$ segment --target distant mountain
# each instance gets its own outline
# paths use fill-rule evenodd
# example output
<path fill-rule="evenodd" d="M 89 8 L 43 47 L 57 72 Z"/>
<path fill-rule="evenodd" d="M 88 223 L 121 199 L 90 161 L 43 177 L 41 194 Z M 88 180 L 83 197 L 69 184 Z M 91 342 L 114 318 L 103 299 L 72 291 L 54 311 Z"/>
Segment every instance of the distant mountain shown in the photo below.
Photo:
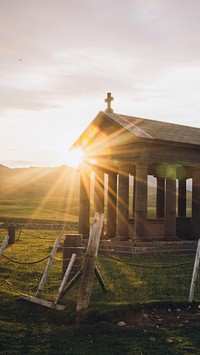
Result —
<path fill-rule="evenodd" d="M 64 197 L 70 195 L 77 198 L 79 191 L 79 173 L 74 169 L 70 167 L 64 165 L 59 167 L 53 168 L 29 167 L 31 168 L 16 168 L 12 169 L 0 164 L 0 193 L 2 197 L 14 197 L 27 198 L 32 196 L 35 197 L 42 197 L 50 194 L 51 197 Z"/>

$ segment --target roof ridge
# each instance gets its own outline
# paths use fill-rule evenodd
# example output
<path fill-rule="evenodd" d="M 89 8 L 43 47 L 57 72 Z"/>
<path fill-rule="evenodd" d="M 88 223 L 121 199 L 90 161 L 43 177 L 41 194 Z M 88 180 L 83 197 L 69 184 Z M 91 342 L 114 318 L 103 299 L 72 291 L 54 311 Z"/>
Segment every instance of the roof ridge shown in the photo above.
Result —
<path fill-rule="evenodd" d="M 134 123 L 128 121 L 123 115 L 114 113 L 107 113 L 106 111 L 106 115 L 111 116 L 111 118 L 115 120 L 115 122 L 117 121 L 116 118 L 120 118 L 120 124 L 118 121 L 117 123 L 121 125 L 122 125 L 123 122 L 123 127 L 125 128 L 132 133 L 133 133 L 138 136 L 141 137 L 141 136 L 145 138 L 151 138 L 152 140 L 152 136 L 140 128 L 135 125 L 134 124 Z"/>
<path fill-rule="evenodd" d="M 116 114 L 119 115 L 122 117 L 124 117 L 138 119 L 151 122 L 156 122 L 168 125 L 171 125 L 181 127 L 196 129 L 200 129 L 200 127 L 193 126 L 189 126 L 185 124 L 184 124 L 169 122 L 161 120 L 148 118 L 141 117 L 128 115 L 122 114 Z"/>

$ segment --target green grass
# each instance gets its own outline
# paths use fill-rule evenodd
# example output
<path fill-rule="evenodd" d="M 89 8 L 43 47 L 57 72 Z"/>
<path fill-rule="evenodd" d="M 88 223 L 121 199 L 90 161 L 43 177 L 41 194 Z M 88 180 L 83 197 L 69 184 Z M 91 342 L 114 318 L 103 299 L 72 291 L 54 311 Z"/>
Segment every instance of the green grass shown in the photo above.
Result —
<path fill-rule="evenodd" d="M 0 200 L 0 212 L 1 220 L 24 220 L 22 219 L 38 220 L 45 221 L 43 220 L 62 221 L 78 221 L 78 198 L 74 198 L 52 197 L 47 199 L 43 198 L 33 197 L 29 199 L 27 198 L 18 198 L 8 198 Z"/>
<path fill-rule="evenodd" d="M 149 355 L 152 354 L 177 354 L 181 355 L 192 354 L 199 354 L 199 345 L 200 347 L 199 337 L 196 337 L 198 328 L 195 324 L 191 328 L 191 333 L 187 328 L 183 329 L 176 329 L 169 331 L 165 329 L 161 331 L 146 331 L 133 328 L 135 327 L 120 328 L 111 323 L 103 321 L 92 325 L 82 325 L 81 327 L 67 326 L 64 319 L 59 319 L 52 313 L 47 316 L 45 311 L 33 315 L 33 309 L 30 315 L 31 308 L 21 304 L 24 310 L 23 313 L 24 319 L 13 318 L 13 328 L 8 322 L 4 321 L 1 342 L 1 349 L 3 354 L 11 355 L 12 354 L 63 354 L 74 355 L 78 354 L 82 355 L 123 354 L 132 354 L 136 355 L 143 354 Z M 166 339 L 170 337 L 174 341 L 173 344 L 166 344 Z M 155 337 L 155 342 L 148 341 L 150 337 Z"/>
<path fill-rule="evenodd" d="M 114 354 L 198 354 L 200 346 L 199 334 L 200 328 L 199 322 L 192 322 L 181 327 L 177 326 L 148 329 L 131 325 L 121 328 L 116 325 L 117 320 L 129 318 L 131 314 L 134 319 L 143 307 L 163 307 L 167 301 L 171 304 L 179 301 L 180 305 L 186 302 L 190 283 L 193 260 L 189 257 L 141 258 L 136 259 L 124 258 L 114 260 L 101 255 L 98 260 L 98 264 L 105 282 L 109 289 L 109 293 L 103 293 L 96 279 L 94 281 L 91 300 L 88 312 L 83 312 L 83 320 L 79 326 L 74 324 L 74 318 L 78 288 L 78 284 L 73 287 L 62 301 L 67 305 L 66 310 L 59 312 L 29 303 L 19 298 L 21 292 L 31 295 L 35 294 L 47 261 L 32 265 L 24 265 L 12 263 L 1 256 L 0 261 L 0 347 L 2 354 L 79 354 L 83 355 Z M 41 259 L 50 253 L 55 237 L 59 236 L 60 231 L 34 230 L 26 230 L 20 234 L 16 234 L 16 243 L 6 249 L 5 254 L 15 260 L 27 262 Z M 56 260 L 54 263 L 43 293 L 43 298 L 49 300 L 55 300 L 58 288 L 61 281 L 62 261 Z M 192 263 L 175 268 L 141 268 L 132 264 L 147 266 L 158 265 L 169 265 L 188 261 Z M 196 301 L 200 300 L 199 283 L 195 292 Z M 167 338 L 174 339 L 172 344 L 165 343 Z M 57 258 L 62 259 L 62 252 L 58 251 Z M 156 341 L 150 342 L 149 337 L 154 337 Z M 4 236 L 0 234 L 0 242 Z"/>

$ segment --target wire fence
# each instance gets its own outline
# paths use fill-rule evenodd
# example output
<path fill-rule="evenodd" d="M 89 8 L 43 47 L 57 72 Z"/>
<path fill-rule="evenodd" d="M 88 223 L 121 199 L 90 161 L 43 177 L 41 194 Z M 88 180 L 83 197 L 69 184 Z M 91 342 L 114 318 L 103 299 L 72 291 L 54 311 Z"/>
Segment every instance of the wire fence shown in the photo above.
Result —
<path fill-rule="evenodd" d="M 66 226 L 68 230 L 77 230 L 78 228 L 78 223 L 76 222 L 58 223 L 18 223 L 20 222 L 15 223 L 5 222 L 0 224 L 0 234 L 1 232 L 1 231 L 7 229 L 10 225 L 10 224 L 14 225 L 17 230 L 19 229 L 38 230 L 45 230 L 43 229 L 50 230 L 62 230 L 64 225 L 65 226 Z"/>
<path fill-rule="evenodd" d="M 98 261 L 100 269 L 112 296 L 104 295 L 101 298 L 101 302 L 106 303 L 109 298 L 112 303 L 128 303 L 133 304 L 137 303 L 156 302 L 160 301 L 165 302 L 169 301 L 176 302 L 187 302 L 188 300 L 194 261 L 194 257 L 188 257 L 184 256 L 180 257 L 161 256 L 132 258 L 114 258 L 101 255 Z M 198 276 L 195 292 L 195 300 L 200 301 L 200 287 L 199 278 Z M 94 302 L 98 301 L 94 295 Z"/>
<path fill-rule="evenodd" d="M 91 302 L 100 307 L 121 304 L 130 304 L 152 302 L 187 302 L 189 293 L 195 256 L 151 256 L 129 257 L 122 257 L 98 253 L 98 267 L 105 283 L 108 289 L 108 293 L 103 293 L 95 277 L 94 279 Z M 16 243 L 6 248 L 0 259 L 0 297 L 6 297 L 11 294 L 18 295 L 22 293 L 34 294 L 37 290 L 38 284 L 43 274 L 47 260 L 50 256 L 51 250 L 56 237 L 60 237 L 60 246 L 54 260 L 53 265 L 46 284 L 44 294 L 46 297 L 54 299 L 62 278 L 63 246 L 63 236 L 70 232 L 64 225 L 62 230 L 33 230 L 21 228 L 16 233 Z M 78 285 L 75 285 L 73 289 L 66 296 L 66 300 L 68 300 L 76 302 L 77 290 Z M 200 302 L 200 284 L 198 275 L 195 289 L 194 300 Z M 5 229 L 0 235 L 0 244 L 7 232 Z M 85 247 L 81 245 L 82 253 L 81 259 L 84 259 Z"/>

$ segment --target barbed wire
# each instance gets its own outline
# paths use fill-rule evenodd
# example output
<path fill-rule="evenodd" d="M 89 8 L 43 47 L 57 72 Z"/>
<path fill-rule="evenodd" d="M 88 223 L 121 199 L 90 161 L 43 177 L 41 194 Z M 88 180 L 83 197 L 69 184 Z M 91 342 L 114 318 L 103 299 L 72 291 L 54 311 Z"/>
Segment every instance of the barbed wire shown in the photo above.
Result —
<path fill-rule="evenodd" d="M 189 261 L 181 263 L 171 264 L 173 265 L 163 264 L 159 264 L 149 265 L 126 262 L 125 262 L 122 260 L 110 255 L 105 255 L 105 254 L 101 252 L 100 255 L 109 260 L 109 259 L 116 262 L 119 262 L 125 265 L 129 265 L 135 267 L 149 269 L 169 269 L 184 266 L 189 264 L 193 264 L 194 262 L 194 260 Z"/>

